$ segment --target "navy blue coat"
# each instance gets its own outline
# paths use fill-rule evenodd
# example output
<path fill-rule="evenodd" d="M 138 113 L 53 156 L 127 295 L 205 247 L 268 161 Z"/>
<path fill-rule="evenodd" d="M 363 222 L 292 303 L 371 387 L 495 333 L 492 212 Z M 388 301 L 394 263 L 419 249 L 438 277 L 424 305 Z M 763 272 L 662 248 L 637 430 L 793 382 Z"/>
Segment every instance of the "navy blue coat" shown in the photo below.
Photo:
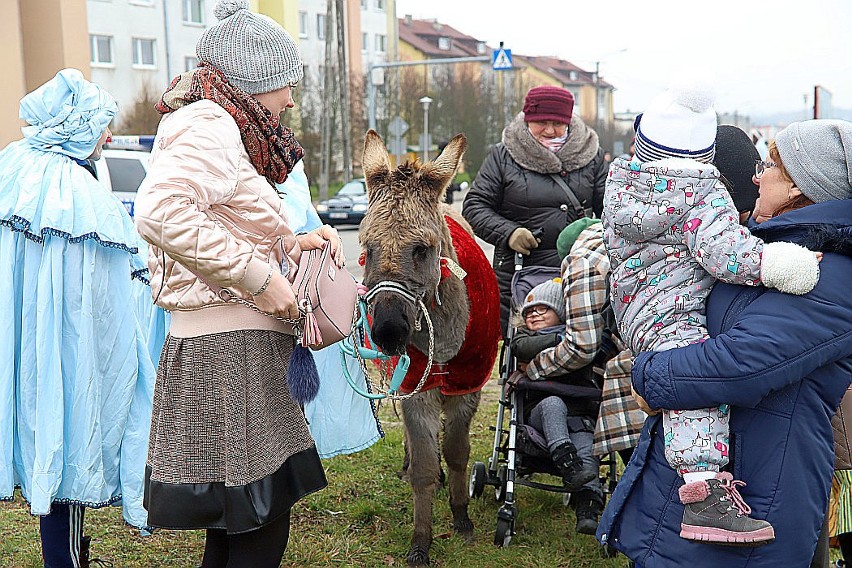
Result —
<path fill-rule="evenodd" d="M 734 478 L 748 482 L 741 492 L 756 518 L 769 520 L 775 528 L 776 542 L 760 548 L 734 548 L 692 542 L 679 537 L 683 508 L 676 493 L 683 482 L 665 460 L 661 417 L 647 419 L 637 448 L 606 509 L 598 529 L 598 539 L 617 548 L 644 568 L 688 566 L 692 568 L 780 567 L 807 568 L 812 557 L 827 504 L 834 461 L 833 438 L 830 420 L 852 378 L 852 199 L 811 205 L 751 227 L 754 234 L 768 241 L 793 241 L 825 252 L 818 286 L 806 296 L 791 296 L 769 289 L 717 284 L 708 300 L 707 317 L 711 339 L 703 343 L 663 352 L 641 353 L 636 359 L 632 377 L 634 388 L 652 408 L 689 409 L 731 404 L 731 466 Z"/>

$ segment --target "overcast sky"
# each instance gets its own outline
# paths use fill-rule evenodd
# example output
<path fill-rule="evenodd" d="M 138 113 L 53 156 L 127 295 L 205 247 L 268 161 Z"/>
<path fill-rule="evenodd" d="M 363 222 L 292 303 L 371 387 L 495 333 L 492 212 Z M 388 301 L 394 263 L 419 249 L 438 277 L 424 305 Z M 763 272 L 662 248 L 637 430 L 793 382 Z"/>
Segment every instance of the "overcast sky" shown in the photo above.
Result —
<path fill-rule="evenodd" d="M 598 59 L 602 77 L 617 87 L 614 100 L 616 111 L 640 111 L 655 94 L 685 69 L 691 67 L 711 73 L 718 87 L 716 108 L 720 113 L 737 111 L 748 114 L 805 110 L 804 94 L 812 105 L 813 85 L 820 84 L 832 92 L 834 107 L 852 108 L 852 0 L 720 0 L 700 2 L 679 0 L 397 0 L 397 16 L 410 14 L 419 19 L 436 19 L 495 47 L 501 41 L 515 53 L 527 55 L 555 55 L 592 71 Z"/>

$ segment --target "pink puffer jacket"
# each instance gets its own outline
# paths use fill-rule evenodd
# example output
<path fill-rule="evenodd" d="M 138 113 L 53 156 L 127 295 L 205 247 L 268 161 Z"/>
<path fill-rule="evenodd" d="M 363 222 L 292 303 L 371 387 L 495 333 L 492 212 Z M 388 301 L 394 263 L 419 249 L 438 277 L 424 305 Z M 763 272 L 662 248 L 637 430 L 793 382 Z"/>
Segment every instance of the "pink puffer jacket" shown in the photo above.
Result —
<path fill-rule="evenodd" d="M 172 312 L 171 335 L 187 337 L 240 329 L 267 329 L 292 333 L 288 325 L 238 304 L 223 302 L 205 282 L 225 288 L 246 299 L 262 287 L 273 270 L 293 277 L 300 252 L 298 244 L 287 224 L 283 202 L 269 182 L 255 170 L 245 149 L 235 120 L 216 103 L 204 100 L 185 106 L 163 118 L 152 151 L 148 173 L 138 193 L 135 204 L 136 228 L 151 246 L 148 260 L 153 299 L 158 305 Z"/>

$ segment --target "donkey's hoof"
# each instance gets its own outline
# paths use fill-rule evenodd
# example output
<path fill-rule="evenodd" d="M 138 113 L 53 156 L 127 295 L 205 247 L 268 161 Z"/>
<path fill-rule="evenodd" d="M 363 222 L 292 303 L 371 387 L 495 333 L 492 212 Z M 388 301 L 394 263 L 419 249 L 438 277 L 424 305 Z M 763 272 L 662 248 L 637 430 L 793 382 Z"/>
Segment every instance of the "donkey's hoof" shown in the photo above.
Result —
<path fill-rule="evenodd" d="M 470 543 L 474 541 L 474 526 L 472 522 L 469 518 L 454 521 L 453 526 L 453 530 L 467 542 Z"/>
<path fill-rule="evenodd" d="M 428 550 L 419 546 L 414 546 L 409 553 L 407 557 L 407 564 L 409 567 L 422 566 L 428 566 L 430 563 Z"/>

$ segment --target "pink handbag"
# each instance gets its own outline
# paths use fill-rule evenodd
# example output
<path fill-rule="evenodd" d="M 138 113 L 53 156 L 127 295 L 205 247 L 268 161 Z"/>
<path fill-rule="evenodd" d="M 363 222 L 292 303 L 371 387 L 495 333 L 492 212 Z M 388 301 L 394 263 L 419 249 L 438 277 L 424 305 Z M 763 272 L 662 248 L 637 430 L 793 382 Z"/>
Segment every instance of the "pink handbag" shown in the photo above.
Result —
<path fill-rule="evenodd" d="M 298 305 L 304 316 L 302 335 L 302 345 L 317 350 L 342 340 L 350 335 L 357 299 L 357 286 L 354 277 L 344 268 L 337 267 L 330 253 L 330 246 L 322 248 L 302 251 L 298 269 L 293 285 Z"/>

